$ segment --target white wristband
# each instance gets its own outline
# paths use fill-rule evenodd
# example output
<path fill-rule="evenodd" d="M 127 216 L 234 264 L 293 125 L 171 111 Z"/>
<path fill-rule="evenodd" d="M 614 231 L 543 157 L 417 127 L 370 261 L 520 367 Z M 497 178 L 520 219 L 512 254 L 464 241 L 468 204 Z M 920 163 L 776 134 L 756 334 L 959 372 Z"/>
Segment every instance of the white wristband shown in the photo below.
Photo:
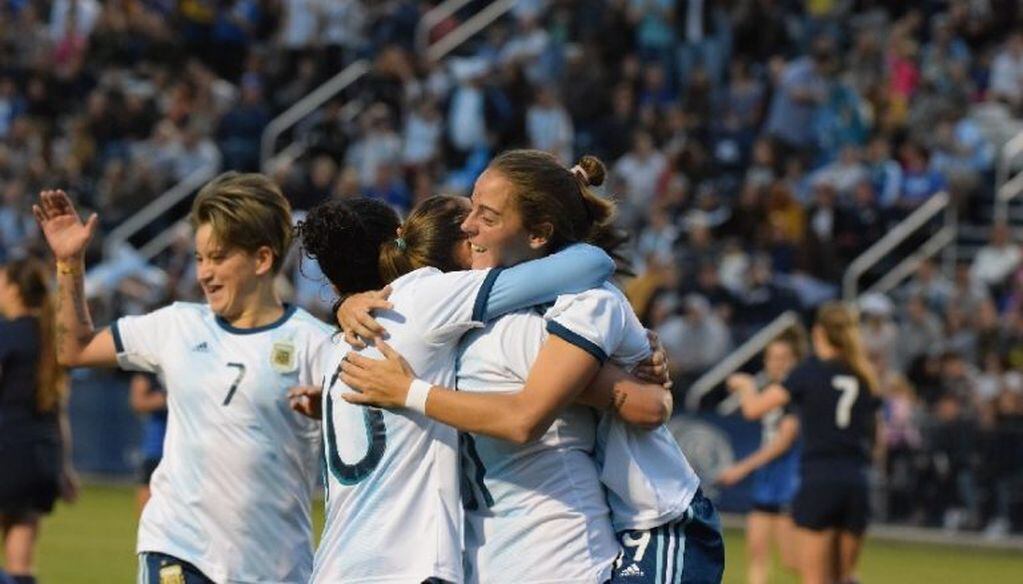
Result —
<path fill-rule="evenodd" d="M 420 379 L 414 379 L 411 383 L 405 401 L 405 407 L 412 410 L 420 413 L 426 415 L 426 404 L 428 396 L 432 388 L 431 384 Z"/>

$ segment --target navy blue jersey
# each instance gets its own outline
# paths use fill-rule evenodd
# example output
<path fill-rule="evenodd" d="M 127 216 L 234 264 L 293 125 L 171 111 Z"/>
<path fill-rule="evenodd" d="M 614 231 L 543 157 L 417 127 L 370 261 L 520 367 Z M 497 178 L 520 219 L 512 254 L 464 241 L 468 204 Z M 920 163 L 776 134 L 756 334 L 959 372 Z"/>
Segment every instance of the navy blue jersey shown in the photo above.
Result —
<path fill-rule="evenodd" d="M 38 318 L 26 316 L 10 320 L 0 319 L 0 443 L 12 444 L 41 439 L 55 439 L 58 435 L 57 417 L 56 412 L 39 413 L 36 406 L 37 374 L 41 342 Z"/>
<path fill-rule="evenodd" d="M 803 476 L 844 478 L 844 469 L 863 470 L 869 465 L 875 422 L 875 413 L 880 405 L 880 400 L 872 394 L 866 381 L 855 374 L 847 365 L 836 360 L 823 361 L 812 356 L 793 371 L 783 383 L 799 413 L 803 443 L 801 471 Z"/>

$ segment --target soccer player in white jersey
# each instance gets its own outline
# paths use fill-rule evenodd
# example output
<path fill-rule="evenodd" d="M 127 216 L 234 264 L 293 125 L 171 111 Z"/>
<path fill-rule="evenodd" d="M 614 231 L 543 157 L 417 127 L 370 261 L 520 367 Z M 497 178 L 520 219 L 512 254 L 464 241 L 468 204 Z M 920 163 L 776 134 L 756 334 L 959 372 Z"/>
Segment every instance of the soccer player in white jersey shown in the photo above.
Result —
<path fill-rule="evenodd" d="M 332 201 L 313 209 L 298 229 L 304 252 L 316 260 L 341 297 L 391 284 L 393 309 L 380 313 L 392 343 L 404 351 L 424 377 L 442 385 L 453 385 L 459 337 L 491 316 L 555 298 L 559 293 L 597 286 L 613 273 L 614 263 L 601 249 L 591 246 L 576 246 L 548 258 L 507 270 L 453 271 L 467 262 L 469 249 L 459 225 L 470 209 L 466 198 L 439 196 L 422 201 L 399 229 L 399 218 L 387 204 L 371 199 Z M 339 364 L 351 347 L 339 338 L 323 351 L 323 426 L 328 483 L 326 528 L 316 558 L 312 582 L 355 582 L 400 583 L 435 581 L 462 582 L 461 521 L 459 513 L 457 431 L 414 412 L 388 412 L 351 405 L 336 397 L 348 388 L 338 381 Z M 363 352 L 377 354 L 371 347 Z"/>
<path fill-rule="evenodd" d="M 276 185 L 263 175 L 226 173 L 204 186 L 193 203 L 190 219 L 195 228 L 197 276 L 206 298 L 206 304 L 176 303 L 142 316 L 121 318 L 104 330 L 94 331 L 83 292 L 83 253 L 99 222 L 94 214 L 83 225 L 65 192 L 44 190 L 34 211 L 57 262 L 59 291 L 58 342 L 60 361 L 67 366 L 117 366 L 157 374 L 166 388 L 169 414 L 164 457 L 152 477 L 152 496 L 141 516 L 137 545 L 140 584 L 230 582 L 307 583 L 313 559 L 310 512 L 311 498 L 317 473 L 318 425 L 289 409 L 287 388 L 313 382 L 315 348 L 328 338 L 331 329 L 302 310 L 282 304 L 272 284 L 292 237 L 290 206 Z"/>
<path fill-rule="evenodd" d="M 643 331 L 621 294 L 612 288 L 562 299 L 543 317 L 525 311 L 498 320 L 479 333 L 472 332 L 460 360 L 459 393 L 435 387 L 422 396 L 428 416 L 478 434 L 466 440 L 466 475 L 477 483 L 467 494 L 467 563 L 475 568 L 468 579 L 483 582 L 600 582 L 612 578 L 612 565 L 618 553 L 596 467 L 589 455 L 598 434 L 591 414 L 567 404 L 610 354 L 629 366 L 650 350 Z M 698 492 L 698 480 L 665 428 L 639 435 L 610 419 L 602 423 L 598 453 L 626 556 L 613 580 L 637 582 L 704 582 L 721 580 L 723 548 L 712 505 Z M 513 264 L 583 232 L 594 241 L 614 241 L 599 228 L 608 225 L 612 208 L 589 192 L 587 184 L 600 184 L 604 167 L 590 156 L 572 173 L 541 153 L 514 150 L 497 158 L 476 185 L 473 212 L 465 226 L 474 250 L 473 266 Z M 416 384 L 409 386 L 409 372 L 354 356 L 344 365 L 345 379 L 364 393 L 344 396 L 350 401 L 394 407 L 414 398 Z M 571 212 L 584 205 L 586 217 L 573 224 Z M 545 328 L 552 334 L 541 350 Z"/>

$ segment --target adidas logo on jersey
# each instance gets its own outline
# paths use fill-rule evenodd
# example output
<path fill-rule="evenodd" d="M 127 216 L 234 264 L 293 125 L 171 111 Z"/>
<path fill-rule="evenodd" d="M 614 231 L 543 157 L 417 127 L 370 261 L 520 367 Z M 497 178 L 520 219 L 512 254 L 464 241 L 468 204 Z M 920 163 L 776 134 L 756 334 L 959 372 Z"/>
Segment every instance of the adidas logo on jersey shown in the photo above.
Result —
<path fill-rule="evenodd" d="M 622 578 L 631 577 L 643 577 L 644 573 L 640 567 L 637 563 L 633 563 L 618 574 L 618 576 Z"/>
<path fill-rule="evenodd" d="M 193 352 L 209 352 L 209 347 L 207 342 L 203 341 L 193 347 Z"/>

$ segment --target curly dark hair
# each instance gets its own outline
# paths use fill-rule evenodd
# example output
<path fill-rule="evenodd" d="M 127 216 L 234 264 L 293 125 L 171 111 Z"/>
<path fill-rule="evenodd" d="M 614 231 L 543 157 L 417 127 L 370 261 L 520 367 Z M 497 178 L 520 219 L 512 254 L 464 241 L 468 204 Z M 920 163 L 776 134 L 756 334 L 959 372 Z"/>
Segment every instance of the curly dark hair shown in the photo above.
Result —
<path fill-rule="evenodd" d="M 376 199 L 361 197 L 351 199 L 331 200 L 321 203 L 309 211 L 305 219 L 296 226 L 296 236 L 300 241 L 303 254 L 319 263 L 321 270 L 334 286 L 342 299 L 355 293 L 379 289 L 385 285 L 379 269 L 380 250 L 383 243 L 393 245 L 400 222 L 398 214 L 388 205 Z"/>

